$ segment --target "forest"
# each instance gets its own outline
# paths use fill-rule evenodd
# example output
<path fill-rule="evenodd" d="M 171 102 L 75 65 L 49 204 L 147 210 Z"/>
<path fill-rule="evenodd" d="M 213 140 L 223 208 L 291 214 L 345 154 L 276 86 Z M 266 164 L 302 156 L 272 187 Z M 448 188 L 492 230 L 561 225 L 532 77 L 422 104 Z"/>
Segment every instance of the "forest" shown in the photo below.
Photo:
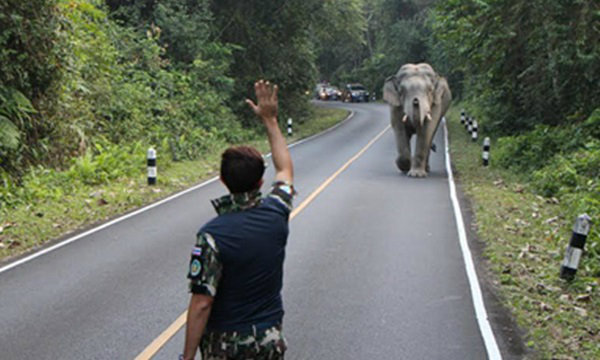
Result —
<path fill-rule="evenodd" d="M 223 145 L 256 140 L 259 130 L 244 102 L 257 78 L 268 79 L 281 85 L 281 119 L 292 117 L 300 124 L 313 114 L 310 101 L 315 84 L 324 80 L 337 85 L 347 82 L 361 82 L 380 99 L 383 81 L 406 62 L 428 62 L 449 80 L 455 102 L 478 118 L 481 130 L 493 138 L 495 152 L 493 165 L 517 175 L 539 197 L 559 199 L 569 216 L 585 212 L 597 220 L 600 215 L 600 5 L 596 0 L 547 1 L 543 0 L 260 0 L 235 1 L 229 0 L 0 0 L 0 229 L 11 227 L 10 214 L 35 208 L 39 203 L 58 201 L 78 187 L 99 185 L 143 176 L 145 168 L 142 160 L 149 145 L 156 148 L 164 165 L 200 159 Z M 600 239 L 596 229 L 590 237 L 589 274 L 600 278 Z"/>

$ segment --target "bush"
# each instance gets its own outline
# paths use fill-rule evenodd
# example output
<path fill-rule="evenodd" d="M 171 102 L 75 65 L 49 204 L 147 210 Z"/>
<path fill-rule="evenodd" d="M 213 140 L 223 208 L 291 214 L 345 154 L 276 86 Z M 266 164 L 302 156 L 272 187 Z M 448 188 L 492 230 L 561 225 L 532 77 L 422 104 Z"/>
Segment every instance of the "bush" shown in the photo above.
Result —
<path fill-rule="evenodd" d="M 554 128 L 544 125 L 538 125 L 534 130 L 523 135 L 498 138 L 498 149 L 496 155 L 498 164 L 506 168 L 521 172 L 527 172 L 544 167 L 555 154 L 560 153 L 573 146 L 573 132 L 569 129 L 560 129 Z"/>
<path fill-rule="evenodd" d="M 533 183 L 536 190 L 544 196 L 549 197 L 555 196 L 572 190 L 577 187 L 580 177 L 577 173 L 577 171 L 570 160 L 561 155 L 557 155 L 549 165 L 533 173 Z"/>
<path fill-rule="evenodd" d="M 584 149 L 574 152 L 568 155 L 557 155 L 544 167 L 534 172 L 532 178 L 535 189 L 544 196 L 553 196 L 575 192 L 587 192 L 591 186 L 598 182 L 600 175 L 600 141 L 594 140 L 586 144 Z"/>

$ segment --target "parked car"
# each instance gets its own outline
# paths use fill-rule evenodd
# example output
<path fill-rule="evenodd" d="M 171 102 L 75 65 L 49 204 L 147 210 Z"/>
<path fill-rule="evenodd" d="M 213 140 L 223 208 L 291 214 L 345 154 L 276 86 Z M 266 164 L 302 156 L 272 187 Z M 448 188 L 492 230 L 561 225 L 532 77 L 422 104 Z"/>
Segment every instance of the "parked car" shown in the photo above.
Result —
<path fill-rule="evenodd" d="M 352 84 L 347 84 L 343 91 L 342 96 L 343 101 L 348 102 L 369 102 L 369 94 L 365 87 L 361 84 L 357 83 L 350 83 Z"/>

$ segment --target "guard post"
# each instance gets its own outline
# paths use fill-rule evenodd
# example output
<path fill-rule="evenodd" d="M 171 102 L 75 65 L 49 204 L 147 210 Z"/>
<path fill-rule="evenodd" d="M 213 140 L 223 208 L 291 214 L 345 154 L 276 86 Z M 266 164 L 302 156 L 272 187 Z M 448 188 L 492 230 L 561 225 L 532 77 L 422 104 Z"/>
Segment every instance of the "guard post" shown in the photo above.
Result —
<path fill-rule="evenodd" d="M 288 118 L 287 123 L 287 134 L 290 138 L 291 137 L 293 133 L 292 126 L 293 121 L 292 118 Z"/>
<path fill-rule="evenodd" d="M 472 141 L 475 142 L 477 141 L 478 137 L 478 124 L 476 120 L 473 120 L 472 127 L 471 136 L 472 134 Z"/>
<path fill-rule="evenodd" d="M 489 165 L 490 149 L 490 144 L 491 142 L 489 137 L 485 137 L 483 143 L 483 152 L 482 156 L 483 162 L 483 166 L 487 166 Z"/>
<path fill-rule="evenodd" d="M 573 279 L 576 273 L 584 248 L 585 244 L 590 228 L 591 218 L 586 214 L 582 214 L 576 218 L 572 234 L 569 245 L 568 245 L 564 259 L 560 269 L 560 277 L 569 281 Z"/>
<path fill-rule="evenodd" d="M 147 156 L 148 178 L 148 185 L 155 185 L 157 180 L 156 154 L 156 150 L 154 148 L 150 147 L 147 152 Z"/>
<path fill-rule="evenodd" d="M 464 125 L 466 120 L 466 116 L 465 111 L 463 108 L 461 111 L 460 118 L 461 124 Z"/>

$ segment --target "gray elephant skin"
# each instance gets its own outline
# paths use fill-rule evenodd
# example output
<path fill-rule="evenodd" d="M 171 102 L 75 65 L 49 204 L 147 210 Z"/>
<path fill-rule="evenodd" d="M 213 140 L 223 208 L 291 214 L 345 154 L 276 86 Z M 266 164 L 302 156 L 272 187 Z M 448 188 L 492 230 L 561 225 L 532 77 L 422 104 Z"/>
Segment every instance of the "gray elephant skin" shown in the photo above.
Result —
<path fill-rule="evenodd" d="M 432 140 L 440 123 L 442 117 L 450 106 L 452 96 L 446 79 L 438 75 L 430 65 L 426 63 L 418 64 L 404 64 L 395 75 L 387 78 L 383 88 L 384 99 L 391 107 L 391 124 L 395 135 L 398 154 L 396 164 L 399 169 L 411 177 L 426 177 L 429 170 L 429 156 L 432 144 Z M 411 156 L 410 138 L 416 134 L 416 144 L 415 153 Z"/>

